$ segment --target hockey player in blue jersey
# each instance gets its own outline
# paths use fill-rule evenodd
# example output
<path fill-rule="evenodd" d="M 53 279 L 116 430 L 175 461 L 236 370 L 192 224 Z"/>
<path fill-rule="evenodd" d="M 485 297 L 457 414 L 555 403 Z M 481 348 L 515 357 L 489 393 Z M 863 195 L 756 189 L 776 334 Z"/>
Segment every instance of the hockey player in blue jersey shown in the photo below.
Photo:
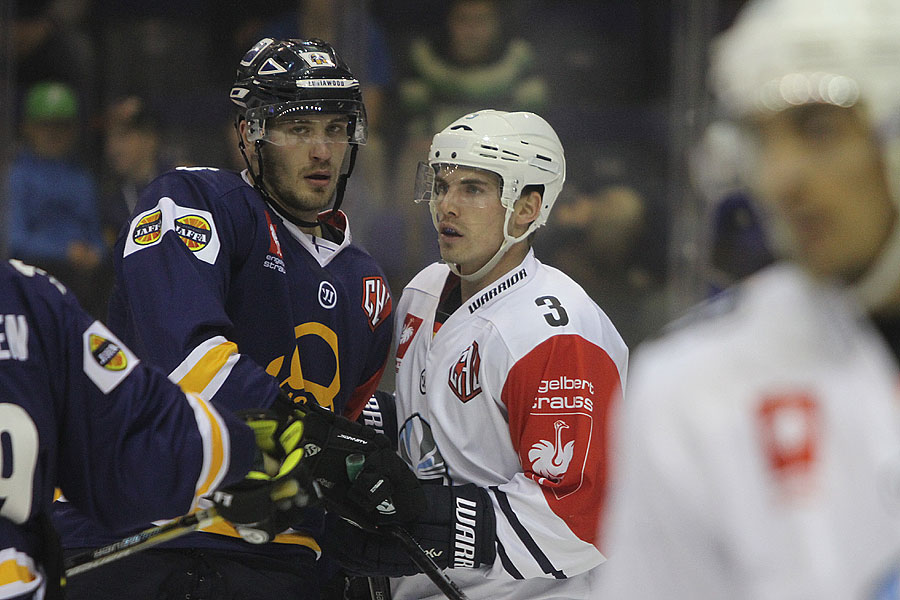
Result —
<path fill-rule="evenodd" d="M 331 46 L 320 40 L 265 40 L 259 42 L 241 59 L 230 97 L 239 108 L 236 123 L 248 168 L 240 173 L 210 168 L 180 168 L 161 175 L 143 191 L 128 227 L 124 228 L 115 248 L 116 283 L 110 305 L 109 326 L 148 362 L 160 367 L 186 390 L 197 392 L 222 411 L 245 409 L 273 402 L 282 389 L 296 400 L 310 399 L 340 415 L 356 419 L 379 382 L 390 347 L 392 332 L 392 302 L 385 275 L 372 258 L 353 242 L 347 217 L 338 207 L 359 146 L 366 141 L 367 123 L 358 82 Z M 318 598 L 322 575 L 317 563 L 323 512 L 313 509 L 271 544 L 250 547 L 229 527 L 212 528 L 88 573 L 69 589 L 73 598 L 158 598 L 167 594 L 180 598 Z M 94 524 L 65 507 L 55 515 L 69 553 L 108 542 Z"/>
<path fill-rule="evenodd" d="M 144 364 L 100 322 L 89 316 L 57 280 L 19 261 L 0 264 L 0 598 L 60 598 L 61 552 L 49 516 L 55 488 L 60 488 L 70 503 L 109 528 L 136 527 L 152 519 L 175 517 L 194 509 L 201 497 L 227 484 L 235 509 L 242 489 L 253 505 L 243 509 L 263 515 L 275 510 L 257 493 L 267 482 L 243 477 L 254 467 L 258 453 L 253 430 L 227 411 L 220 411 L 197 395 L 185 394 L 159 371 Z M 287 410 L 282 425 L 297 423 Z"/>

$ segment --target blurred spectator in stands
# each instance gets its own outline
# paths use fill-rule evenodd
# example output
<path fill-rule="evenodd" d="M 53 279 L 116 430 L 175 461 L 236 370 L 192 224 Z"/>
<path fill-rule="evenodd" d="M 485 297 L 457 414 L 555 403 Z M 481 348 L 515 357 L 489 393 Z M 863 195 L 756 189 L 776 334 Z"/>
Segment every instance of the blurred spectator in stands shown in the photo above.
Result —
<path fill-rule="evenodd" d="M 40 82 L 29 88 L 23 103 L 21 128 L 22 146 L 11 163 L 8 184 L 8 235 L 10 256 L 49 271 L 71 289 L 89 312 L 100 318 L 100 300 L 91 281 L 103 256 L 98 214 L 98 196 L 96 183 L 90 171 L 76 162 L 74 155 L 79 138 L 78 133 L 79 108 L 76 94 L 70 86 L 56 82 Z"/>
<path fill-rule="evenodd" d="M 99 104 L 97 49 L 90 29 L 94 0 L 14 0 L 13 19 L 11 29 L 15 84 L 18 90 L 26 90 L 36 83 L 43 81 L 57 81 L 68 84 L 77 94 L 81 108 L 81 123 L 89 123 L 96 114 L 96 109 Z M 93 156 L 92 151 L 99 149 L 90 138 L 83 137 L 88 133 L 87 128 L 82 128 L 80 137 L 85 156 Z M 90 143 L 91 147 L 84 147 L 85 142 Z"/>
<path fill-rule="evenodd" d="M 104 240 L 109 247 L 114 244 L 120 229 L 128 220 L 136 204 L 139 193 L 156 175 L 174 166 L 162 156 L 158 118 L 150 110 L 145 100 L 137 96 L 128 96 L 115 101 L 108 109 L 104 120 L 105 132 L 105 162 L 106 166 L 101 198 L 101 223 Z"/>
<path fill-rule="evenodd" d="M 114 272 L 111 251 L 121 228 L 127 223 L 136 204 L 140 191 L 159 174 L 173 167 L 172 161 L 164 157 L 158 119 L 143 98 L 136 96 L 128 96 L 117 100 L 107 108 L 103 122 L 105 133 L 104 157 L 105 165 L 101 186 L 100 203 L 100 220 L 102 236 L 106 247 L 105 258 L 99 267 L 95 288 L 104 308 L 114 281 Z"/>
<path fill-rule="evenodd" d="M 546 263 L 570 274 L 615 322 L 626 343 L 632 347 L 666 323 L 664 284 L 666 241 L 664 216 L 660 214 L 662 204 L 647 172 L 642 172 L 643 180 L 639 183 L 635 164 L 625 152 L 615 149 L 600 151 L 593 147 L 584 147 L 571 153 L 565 191 L 554 210 L 555 221 L 535 239 L 535 246 L 541 249 Z"/>
<path fill-rule="evenodd" d="M 442 130 L 458 116 L 488 106 L 501 110 L 511 108 L 527 111 L 539 111 L 545 108 L 548 90 L 544 81 L 535 71 L 535 52 L 526 40 L 509 35 L 500 2 L 496 0 L 454 0 L 449 3 L 443 25 L 434 38 L 420 37 L 412 41 L 408 53 L 407 75 L 400 83 L 398 93 L 401 107 L 410 113 L 409 136 L 429 140 L 431 132 Z"/>

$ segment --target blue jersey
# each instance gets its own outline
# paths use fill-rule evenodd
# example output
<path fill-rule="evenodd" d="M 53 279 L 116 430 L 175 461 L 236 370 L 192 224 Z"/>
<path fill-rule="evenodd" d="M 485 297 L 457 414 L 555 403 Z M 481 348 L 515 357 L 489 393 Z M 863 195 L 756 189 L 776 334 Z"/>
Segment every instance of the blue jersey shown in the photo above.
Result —
<path fill-rule="evenodd" d="M 330 223 L 343 239 L 339 243 L 308 235 L 276 213 L 240 174 L 208 168 L 182 168 L 165 173 L 144 189 L 129 227 L 124 230 L 116 246 L 116 285 L 108 314 L 110 326 L 147 361 L 159 366 L 184 388 L 199 393 L 225 411 L 268 406 L 282 388 L 292 395 L 312 396 L 322 405 L 355 420 L 380 380 L 390 347 L 392 331 L 392 302 L 384 275 L 373 259 L 352 242 L 345 216 L 340 212 Z M 178 546 L 205 547 L 262 553 L 287 551 L 283 548 L 251 547 L 238 538 L 231 527 L 220 523 L 211 532 L 233 536 L 197 534 L 176 540 Z M 322 513 L 315 510 L 310 522 L 275 541 L 318 549 L 314 535 Z M 96 542 L 76 536 L 64 537 L 66 547 L 85 546 Z"/>
<path fill-rule="evenodd" d="M 150 520 L 175 517 L 192 510 L 201 495 L 239 480 L 250 469 L 256 447 L 252 431 L 231 414 L 220 413 L 198 396 L 188 396 L 166 378 L 165 374 L 138 361 L 135 355 L 99 321 L 94 321 L 58 281 L 34 268 L 12 260 L 0 265 L 0 598 L 39 596 L 46 583 L 40 557 L 49 550 L 44 526 L 48 519 L 55 488 L 61 489 L 68 502 L 109 529 L 135 527 Z"/>

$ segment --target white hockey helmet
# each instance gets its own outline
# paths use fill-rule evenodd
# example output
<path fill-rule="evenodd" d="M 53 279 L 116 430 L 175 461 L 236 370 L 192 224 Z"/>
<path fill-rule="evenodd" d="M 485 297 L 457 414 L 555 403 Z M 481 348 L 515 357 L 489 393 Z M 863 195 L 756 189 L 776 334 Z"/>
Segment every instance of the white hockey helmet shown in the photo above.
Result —
<path fill-rule="evenodd" d="M 739 118 L 811 103 L 822 103 L 862 110 L 880 143 L 890 190 L 896 207 L 900 208 L 900 3 L 896 0 L 750 0 L 731 28 L 714 40 L 711 50 L 711 86 L 722 106 L 733 116 Z M 873 266 L 853 287 L 867 307 L 877 306 L 895 289 L 900 277 L 900 222 L 898 218 L 888 244 Z"/>
<path fill-rule="evenodd" d="M 428 163 L 420 165 L 417 181 L 416 201 L 428 201 L 432 198 L 434 174 L 442 164 L 474 168 L 493 172 L 500 177 L 500 202 L 506 209 L 504 224 L 504 241 L 493 258 L 479 270 L 469 275 L 460 275 L 454 264 L 450 266 L 457 274 L 467 279 L 478 279 L 493 267 L 511 245 L 524 239 L 535 230 L 545 224 L 565 181 L 565 160 L 563 147 L 555 131 L 542 117 L 530 112 L 509 112 L 486 109 L 463 116 L 434 136 L 429 154 Z M 515 205 L 525 186 L 543 185 L 542 202 L 538 216 L 520 236 L 512 236 L 509 232 L 509 223 Z M 434 204 L 431 208 L 434 225 L 439 226 Z"/>

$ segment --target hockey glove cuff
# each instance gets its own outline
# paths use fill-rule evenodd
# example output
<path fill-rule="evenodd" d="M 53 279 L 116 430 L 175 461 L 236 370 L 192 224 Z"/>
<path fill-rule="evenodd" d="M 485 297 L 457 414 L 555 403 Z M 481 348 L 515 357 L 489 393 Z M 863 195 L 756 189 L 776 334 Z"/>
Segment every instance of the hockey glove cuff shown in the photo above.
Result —
<path fill-rule="evenodd" d="M 300 466 L 303 452 L 300 442 L 303 432 L 303 412 L 274 409 L 267 411 L 245 411 L 238 414 L 254 432 L 259 450 L 254 466 L 240 482 L 216 491 L 211 498 L 221 516 L 232 524 L 245 540 L 254 543 L 265 543 L 287 527 L 296 509 L 307 505 L 316 498 L 308 492 L 308 477 Z"/>
<path fill-rule="evenodd" d="M 495 516 L 490 498 L 486 490 L 473 484 L 458 486 L 423 485 L 428 502 L 428 508 L 419 520 L 402 525 L 441 569 L 485 566 L 493 564 L 496 556 Z M 344 519 L 332 515 L 326 520 L 325 551 L 341 563 L 348 572 L 357 575 L 373 576 L 380 575 L 393 577 L 413 575 L 421 571 L 409 557 L 401 543 L 389 535 L 384 527 L 378 532 L 363 530 Z"/>

